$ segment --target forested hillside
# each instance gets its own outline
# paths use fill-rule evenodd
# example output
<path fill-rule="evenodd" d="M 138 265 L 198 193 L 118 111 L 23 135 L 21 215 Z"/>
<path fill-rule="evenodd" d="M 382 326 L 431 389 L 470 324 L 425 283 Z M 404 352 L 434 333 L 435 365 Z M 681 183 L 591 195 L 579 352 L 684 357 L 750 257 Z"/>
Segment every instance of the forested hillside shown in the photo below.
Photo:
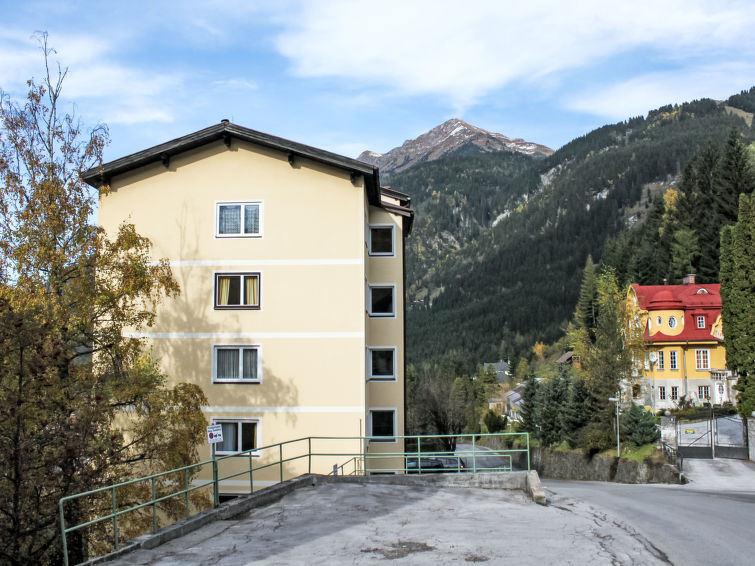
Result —
<path fill-rule="evenodd" d="M 605 126 L 572 141 L 550 157 L 538 159 L 512 154 L 489 154 L 447 159 L 418 166 L 390 177 L 391 187 L 411 194 L 418 217 L 415 231 L 408 241 L 407 274 L 408 295 L 407 352 L 409 362 L 432 361 L 456 349 L 470 368 L 477 362 L 499 359 L 516 359 L 537 340 L 554 341 L 572 315 L 579 290 L 581 272 L 588 254 L 598 261 L 606 241 L 645 219 L 656 197 L 669 187 L 678 185 L 692 157 L 709 144 L 721 148 L 734 129 L 746 146 L 755 138 L 751 118 L 755 88 L 730 98 L 725 104 L 706 99 L 680 105 L 666 106 L 621 123 Z M 630 245 L 622 253 L 633 253 Z"/>

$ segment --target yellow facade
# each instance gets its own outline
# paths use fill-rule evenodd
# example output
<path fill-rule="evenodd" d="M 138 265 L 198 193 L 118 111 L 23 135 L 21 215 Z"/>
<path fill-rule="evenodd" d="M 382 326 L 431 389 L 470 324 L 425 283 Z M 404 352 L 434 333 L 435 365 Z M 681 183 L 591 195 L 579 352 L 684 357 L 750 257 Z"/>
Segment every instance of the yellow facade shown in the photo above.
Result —
<path fill-rule="evenodd" d="M 407 200 L 386 189 L 368 198 L 367 181 L 377 183 L 377 170 L 371 173 L 364 164 L 293 143 L 294 150 L 277 138 L 264 137 L 265 144 L 256 143 L 257 133 L 231 124 L 207 129 L 223 137 L 206 135 L 206 143 L 174 143 L 168 160 L 154 147 L 155 162 L 125 158 L 104 166 L 112 191 L 100 200 L 99 222 L 111 235 L 122 221 L 132 222 L 138 232 L 153 241 L 153 258 L 168 258 L 182 295 L 160 304 L 156 325 L 140 335 L 149 341 L 162 368 L 171 381 L 200 384 L 210 403 L 204 410 L 209 421 L 222 423 L 245 444 L 252 438 L 256 448 L 304 437 L 370 437 L 374 418 L 385 435 L 389 412 L 394 416 L 393 435 L 404 434 L 404 314 L 403 239 L 412 219 Z M 401 440 L 372 442 L 333 441 L 312 451 L 367 453 L 404 451 Z M 312 472 L 327 472 L 344 462 L 344 457 L 314 457 Z M 285 464 L 286 478 L 309 471 L 310 460 L 302 459 Z M 254 482 L 261 487 L 277 478 L 279 470 L 270 468 Z M 241 479 L 224 484 L 225 492 L 249 482 Z M 371 239 L 380 237 L 380 252 L 372 254 Z M 255 467 L 274 457 L 262 451 Z M 373 466 L 396 466 L 400 462 L 373 461 Z M 201 458 L 209 458 L 209 446 L 205 446 Z M 377 312 L 372 312 L 377 299 L 383 297 Z"/>
<path fill-rule="evenodd" d="M 640 379 L 635 385 L 633 395 L 635 402 L 648 406 L 655 410 L 677 407 L 683 399 L 697 405 L 708 403 L 718 405 L 735 401 L 733 386 L 735 378 L 726 368 L 726 355 L 723 339 L 720 309 L 719 285 L 698 285 L 692 280 L 683 286 L 645 286 L 633 285 L 628 291 L 628 299 L 635 309 L 636 316 L 644 333 L 645 356 L 643 360 L 636 360 L 636 373 Z"/>

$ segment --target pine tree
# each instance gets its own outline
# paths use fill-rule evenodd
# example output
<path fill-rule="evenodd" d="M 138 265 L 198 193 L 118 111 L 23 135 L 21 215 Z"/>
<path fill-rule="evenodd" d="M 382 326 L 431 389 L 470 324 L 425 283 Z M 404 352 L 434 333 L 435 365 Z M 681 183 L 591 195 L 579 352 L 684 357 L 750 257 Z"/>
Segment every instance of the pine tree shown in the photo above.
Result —
<path fill-rule="evenodd" d="M 741 195 L 739 203 L 739 216 L 736 224 L 724 228 L 721 238 L 721 280 L 722 316 L 728 368 L 739 371 L 739 380 L 737 385 L 738 395 L 738 412 L 744 417 L 749 417 L 755 409 L 755 279 L 752 274 L 755 264 L 755 195 Z"/>
<path fill-rule="evenodd" d="M 538 382 L 534 374 L 529 374 L 525 381 L 525 388 L 522 394 L 522 403 L 520 412 L 521 416 L 521 429 L 526 432 L 529 432 L 535 436 L 539 436 L 537 428 L 539 417 L 538 401 L 540 384 Z"/>
<path fill-rule="evenodd" d="M 596 269 L 591 256 L 588 255 L 584 268 L 581 289 L 574 317 L 577 325 L 587 330 L 591 340 L 594 340 L 594 335 L 597 317 L 597 280 Z"/>
<path fill-rule="evenodd" d="M 659 432 L 656 426 L 655 419 L 651 413 L 636 405 L 632 404 L 628 411 L 625 412 L 621 419 L 621 435 L 623 440 L 636 446 L 641 446 L 656 441 L 659 437 Z"/>
<path fill-rule="evenodd" d="M 740 194 L 751 194 L 755 188 L 755 172 L 750 161 L 747 150 L 741 140 L 741 134 L 734 128 L 730 133 L 717 166 L 714 184 L 714 190 L 716 206 L 716 213 L 723 224 L 730 224 L 737 220 L 738 207 Z"/>

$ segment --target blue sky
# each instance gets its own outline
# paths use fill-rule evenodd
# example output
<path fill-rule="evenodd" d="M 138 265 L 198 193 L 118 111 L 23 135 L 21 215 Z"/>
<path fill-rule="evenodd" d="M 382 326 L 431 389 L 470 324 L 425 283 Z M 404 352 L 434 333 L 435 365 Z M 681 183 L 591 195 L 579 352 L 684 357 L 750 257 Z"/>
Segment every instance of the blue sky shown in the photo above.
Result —
<path fill-rule="evenodd" d="M 69 70 L 63 92 L 85 124 L 107 123 L 113 141 L 104 154 L 107 161 L 194 131 L 227 118 L 241 125 L 353 157 L 363 150 L 386 151 L 454 116 L 483 128 L 557 148 L 596 127 L 642 114 L 660 105 L 706 97 L 721 99 L 755 84 L 755 1 L 671 0 L 492 1 L 322 0 L 141 2 L 0 0 L 0 87 L 8 97 L 24 96 L 26 79 L 42 77 L 42 56 L 33 32 L 46 30 L 57 61 Z"/>

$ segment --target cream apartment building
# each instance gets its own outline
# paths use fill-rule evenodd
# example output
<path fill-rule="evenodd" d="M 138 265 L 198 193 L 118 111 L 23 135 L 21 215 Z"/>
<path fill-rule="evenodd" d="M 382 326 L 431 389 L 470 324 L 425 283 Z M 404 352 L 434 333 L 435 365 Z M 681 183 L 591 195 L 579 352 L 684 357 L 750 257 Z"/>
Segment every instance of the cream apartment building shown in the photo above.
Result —
<path fill-rule="evenodd" d="M 411 230 L 413 215 L 407 195 L 379 185 L 379 171 L 371 165 L 223 121 L 219 124 L 108 163 L 83 175 L 94 188 L 109 184 L 111 191 L 100 199 L 99 224 L 112 234 L 121 222 L 128 221 L 153 242 L 153 258 L 168 258 L 182 295 L 161 303 L 156 325 L 138 336 L 148 340 L 164 372 L 174 381 L 201 385 L 210 403 L 205 409 L 208 421 L 222 425 L 224 440 L 216 449 L 221 456 L 308 436 L 377 437 L 364 442 L 344 441 L 328 450 L 373 453 L 403 451 L 404 415 L 404 240 Z M 339 458 L 315 460 L 312 471 L 328 472 Z M 306 460 L 286 464 L 287 477 L 307 471 Z M 399 462 L 369 460 L 367 468 L 390 468 Z M 224 491 L 233 491 L 235 482 L 225 484 Z M 209 458 L 209 446 L 205 446 L 203 459 Z"/>

